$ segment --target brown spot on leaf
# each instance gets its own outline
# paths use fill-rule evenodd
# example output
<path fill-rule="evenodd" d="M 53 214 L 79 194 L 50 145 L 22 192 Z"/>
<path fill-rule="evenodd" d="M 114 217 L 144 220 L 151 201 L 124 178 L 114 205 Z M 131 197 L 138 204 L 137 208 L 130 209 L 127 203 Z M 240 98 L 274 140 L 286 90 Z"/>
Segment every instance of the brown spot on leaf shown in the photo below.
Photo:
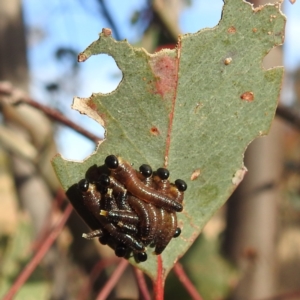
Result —
<path fill-rule="evenodd" d="M 230 34 L 232 34 L 236 33 L 236 28 L 233 26 L 232 26 L 228 28 L 227 32 Z"/>
<path fill-rule="evenodd" d="M 92 99 L 88 99 L 90 100 L 86 101 L 87 106 L 94 110 L 98 109 L 97 108 L 97 105 L 95 103 Z"/>
<path fill-rule="evenodd" d="M 256 33 L 258 29 L 257 28 L 253 28 L 252 31 L 254 33 Z"/>
<path fill-rule="evenodd" d="M 150 62 L 151 66 L 156 78 L 155 89 L 155 93 L 159 94 L 163 97 L 170 93 L 174 93 L 175 91 L 177 80 L 177 70 L 176 59 L 165 54 L 167 53 L 161 53 L 163 54 L 158 54 L 152 58 Z"/>
<path fill-rule="evenodd" d="M 157 136 L 160 134 L 160 133 L 157 127 L 153 126 L 152 128 L 151 126 L 150 132 L 152 135 Z"/>
<path fill-rule="evenodd" d="M 89 107 L 94 111 L 96 112 L 99 117 L 103 120 L 104 124 L 106 123 L 106 114 L 99 111 L 97 107 L 97 105 L 94 101 L 92 96 L 86 103 L 88 107 Z"/>
<path fill-rule="evenodd" d="M 248 91 L 244 93 L 240 96 L 241 99 L 248 102 L 252 102 L 254 99 L 254 93 L 250 91 Z"/>
<path fill-rule="evenodd" d="M 232 61 L 232 59 L 233 58 L 229 57 L 225 59 L 224 62 L 225 65 L 229 65 Z"/>
<path fill-rule="evenodd" d="M 111 36 L 112 32 L 113 31 L 109 28 L 104 28 L 103 27 L 102 32 L 105 37 Z"/>
<path fill-rule="evenodd" d="M 197 170 L 194 170 L 190 178 L 192 181 L 196 180 L 199 176 L 201 172 L 201 170 L 199 169 L 195 169 Z"/>

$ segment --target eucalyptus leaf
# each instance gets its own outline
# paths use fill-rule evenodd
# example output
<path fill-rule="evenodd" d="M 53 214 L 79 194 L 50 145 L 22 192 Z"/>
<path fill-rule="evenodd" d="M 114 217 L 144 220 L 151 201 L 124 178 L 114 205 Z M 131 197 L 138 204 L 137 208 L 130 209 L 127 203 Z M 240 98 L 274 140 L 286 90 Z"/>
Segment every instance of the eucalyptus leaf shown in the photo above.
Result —
<path fill-rule="evenodd" d="M 164 273 L 165 277 L 174 264 L 187 250 L 199 234 L 205 224 L 219 207 L 223 205 L 242 179 L 246 169 L 243 164 L 243 155 L 247 146 L 256 137 L 267 134 L 275 113 L 283 75 L 283 68 L 262 69 L 262 60 L 273 47 L 282 44 L 284 36 L 285 18 L 281 13 L 278 4 L 261 7 L 254 9 L 250 4 L 240 0 L 225 0 L 221 20 L 215 28 L 206 28 L 194 34 L 187 34 L 179 36 L 177 49 L 160 51 L 154 54 L 147 53 L 144 49 L 132 47 L 127 41 L 115 41 L 107 29 L 103 31 L 98 39 L 79 55 L 79 60 L 83 61 L 94 55 L 104 53 L 112 56 L 123 73 L 123 78 L 116 90 L 109 94 L 94 93 L 90 98 L 75 98 L 73 107 L 98 121 L 106 130 L 105 140 L 100 144 L 96 152 L 82 162 L 67 161 L 58 154 L 53 160 L 53 165 L 62 186 L 66 190 L 83 178 L 87 169 L 94 164 L 102 165 L 106 156 L 110 154 L 120 155 L 136 167 L 146 162 L 155 169 L 166 165 L 170 172 L 170 180 L 183 179 L 189 184 L 185 195 L 183 212 L 178 214 L 179 222 L 182 232 L 180 237 L 172 240 L 162 255 Z M 153 278 L 156 277 L 156 256 L 148 250 L 148 260 L 137 266 Z"/>

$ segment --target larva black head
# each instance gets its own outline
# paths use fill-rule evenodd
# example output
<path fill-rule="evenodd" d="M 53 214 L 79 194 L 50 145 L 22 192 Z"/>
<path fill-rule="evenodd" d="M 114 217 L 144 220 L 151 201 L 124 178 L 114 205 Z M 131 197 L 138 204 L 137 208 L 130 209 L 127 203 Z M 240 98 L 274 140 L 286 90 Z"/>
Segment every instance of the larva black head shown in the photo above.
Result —
<path fill-rule="evenodd" d="M 78 184 L 79 189 L 83 192 L 87 192 L 89 187 L 89 182 L 85 179 L 83 179 L 79 181 Z"/>
<path fill-rule="evenodd" d="M 105 165 L 110 169 L 115 169 L 119 166 L 119 162 L 117 157 L 114 155 L 110 155 L 106 157 L 105 161 Z"/>
<path fill-rule="evenodd" d="M 147 178 L 151 177 L 151 176 L 153 172 L 152 173 L 152 168 L 148 165 L 146 164 L 144 164 L 140 166 L 139 169 L 139 170 L 144 177 Z"/>
<path fill-rule="evenodd" d="M 97 179 L 97 184 L 101 185 L 103 187 L 108 187 L 110 184 L 110 179 L 108 175 L 106 174 L 102 174 L 99 177 L 98 181 Z"/>
<path fill-rule="evenodd" d="M 138 252 L 136 255 L 137 260 L 140 262 L 145 262 L 147 259 L 147 253 L 145 252 Z"/>
<path fill-rule="evenodd" d="M 178 227 L 175 232 L 173 236 L 175 238 L 179 237 L 181 233 L 181 229 Z"/>
<path fill-rule="evenodd" d="M 163 180 L 164 180 L 168 179 L 170 174 L 168 170 L 165 168 L 161 168 L 157 169 L 157 172 L 156 172 L 159 177 Z"/>
<path fill-rule="evenodd" d="M 116 247 L 115 250 L 115 255 L 119 257 L 124 257 L 126 255 L 127 251 L 127 247 L 124 245 L 120 245 Z"/>
<path fill-rule="evenodd" d="M 186 191 L 187 187 L 187 186 L 186 182 L 180 179 L 177 179 L 175 182 L 175 184 L 178 190 L 182 192 Z"/>
<path fill-rule="evenodd" d="M 109 239 L 109 235 L 103 235 L 103 236 L 99 238 L 99 242 L 103 245 L 107 245 Z"/>

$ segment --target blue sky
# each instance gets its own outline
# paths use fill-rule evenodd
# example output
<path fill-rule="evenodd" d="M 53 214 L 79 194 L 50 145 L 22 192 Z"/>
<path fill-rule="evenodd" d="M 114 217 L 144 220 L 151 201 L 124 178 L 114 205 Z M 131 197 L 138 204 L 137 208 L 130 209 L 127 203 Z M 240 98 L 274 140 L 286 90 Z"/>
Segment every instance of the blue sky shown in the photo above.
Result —
<path fill-rule="evenodd" d="M 286 34 L 285 43 L 284 63 L 285 67 L 289 70 L 295 70 L 295 68 L 299 67 L 300 63 L 300 1 L 297 0 L 295 4 L 291 5 L 288 1 L 285 1 L 284 12 L 288 19 L 286 26 Z"/>
<path fill-rule="evenodd" d="M 81 52 L 92 42 L 98 38 L 98 34 L 103 27 L 109 27 L 106 20 L 102 18 L 96 1 L 72 0 L 53 0 L 49 1 L 29 0 L 23 0 L 23 6 L 25 21 L 27 25 L 29 51 L 28 55 L 31 78 L 31 90 L 32 96 L 40 101 L 49 105 L 53 102 L 59 102 L 59 107 L 73 120 L 98 135 L 103 135 L 103 129 L 94 121 L 70 109 L 73 96 L 88 97 L 93 92 L 107 93 L 115 89 L 121 78 L 121 73 L 115 64 L 113 59 L 105 55 L 100 55 L 80 64 L 80 71 L 76 82 L 70 74 L 65 74 L 64 65 L 56 60 L 54 54 L 58 46 L 71 47 L 77 53 Z M 204 0 L 192 0 L 192 6 L 183 10 L 180 17 L 179 24 L 183 33 L 192 33 L 206 27 L 214 27 L 220 20 L 223 1 L 219 0 L 208 1 Z M 142 9 L 145 5 L 146 0 L 111 0 L 106 2 L 119 30 L 121 38 L 126 38 L 131 43 L 138 43 L 144 30 L 138 26 L 132 26 L 130 20 L 134 11 Z M 299 0 L 292 6 L 287 0 L 284 6 L 285 13 L 289 18 L 287 26 L 284 63 L 290 71 L 300 64 L 300 5 Z M 79 160 L 84 158 L 94 151 L 94 145 L 86 139 L 79 136 L 71 130 L 60 126 L 57 137 L 59 150 L 66 158 Z M 67 90 L 57 98 L 52 99 L 45 92 L 44 85 L 62 76 L 67 86 Z"/>

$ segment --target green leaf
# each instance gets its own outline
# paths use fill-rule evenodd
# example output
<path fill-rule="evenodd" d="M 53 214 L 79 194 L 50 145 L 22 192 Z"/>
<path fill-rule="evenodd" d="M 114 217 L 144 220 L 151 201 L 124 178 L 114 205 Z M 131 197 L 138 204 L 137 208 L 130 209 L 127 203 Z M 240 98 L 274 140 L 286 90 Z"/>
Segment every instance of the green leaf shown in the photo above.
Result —
<path fill-rule="evenodd" d="M 108 154 L 115 154 L 121 156 L 138 167 L 141 163 L 149 163 L 154 169 L 164 165 L 169 168 L 171 181 L 180 178 L 186 181 L 188 185 L 184 201 L 184 211 L 178 214 L 179 223 L 182 228 L 182 234 L 178 239 L 173 239 L 162 255 L 165 277 L 173 265 L 188 249 L 212 215 L 228 198 L 244 175 L 243 154 L 249 143 L 256 137 L 267 133 L 274 115 L 279 95 L 283 72 L 282 68 L 262 70 L 262 60 L 273 47 L 281 44 L 283 40 L 285 20 L 277 5 L 269 5 L 254 10 L 250 4 L 239 0 L 226 0 L 224 5 L 222 17 L 219 25 L 212 29 L 205 29 L 196 33 L 179 36 L 178 49 L 161 51 L 152 55 L 141 48 L 134 48 L 125 41 L 117 42 L 104 30 L 99 39 L 93 43 L 79 55 L 79 60 L 83 61 L 96 54 L 105 53 L 112 56 L 123 73 L 123 78 L 117 89 L 109 94 L 97 93 L 86 99 L 74 98 L 74 107 L 98 121 L 106 127 L 106 139 L 98 148 L 96 152 L 83 162 L 73 162 L 65 160 L 59 155 L 53 159 L 53 165 L 65 191 L 83 178 L 87 169 L 94 164 L 101 165 Z M 156 257 L 148 251 L 149 260 L 137 265 L 154 279 L 156 275 Z"/>

